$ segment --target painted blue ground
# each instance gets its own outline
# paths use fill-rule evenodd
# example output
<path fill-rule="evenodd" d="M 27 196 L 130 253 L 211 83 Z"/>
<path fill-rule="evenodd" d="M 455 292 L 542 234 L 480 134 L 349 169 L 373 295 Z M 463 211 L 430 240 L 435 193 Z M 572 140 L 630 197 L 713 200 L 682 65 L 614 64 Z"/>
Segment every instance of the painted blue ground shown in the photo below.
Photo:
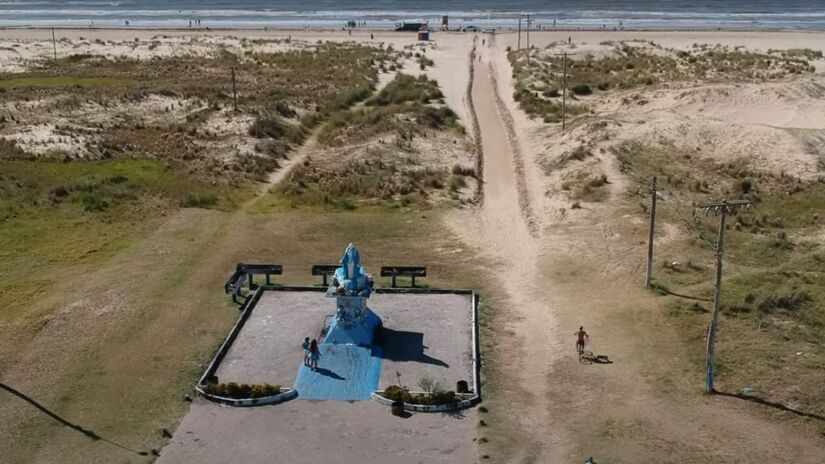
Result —
<path fill-rule="evenodd" d="M 372 393 L 378 389 L 381 369 L 380 347 L 365 348 L 353 345 L 332 344 L 322 343 L 319 347 L 321 354 L 317 370 L 313 371 L 307 366 L 301 365 L 295 380 L 294 387 L 298 392 L 298 399 L 315 400 L 332 400 L 353 401 L 370 399 Z"/>

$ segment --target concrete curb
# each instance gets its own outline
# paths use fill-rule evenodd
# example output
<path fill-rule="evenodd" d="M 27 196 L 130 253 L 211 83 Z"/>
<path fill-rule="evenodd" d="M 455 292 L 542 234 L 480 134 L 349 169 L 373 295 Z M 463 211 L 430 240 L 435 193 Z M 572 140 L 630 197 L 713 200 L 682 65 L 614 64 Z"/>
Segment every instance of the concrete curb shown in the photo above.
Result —
<path fill-rule="evenodd" d="M 227 405 L 239 407 L 245 407 L 281 403 L 298 397 L 298 392 L 293 389 L 288 389 L 278 394 L 264 397 L 243 399 L 239 399 L 223 397 L 206 393 L 202 386 L 198 385 L 196 389 L 200 395 L 212 401 Z"/>
<path fill-rule="evenodd" d="M 412 412 L 442 412 L 455 411 L 469 408 L 480 402 L 480 397 L 477 395 L 451 403 L 436 405 L 428 405 L 404 403 L 404 410 Z M 377 391 L 372 394 L 372 399 L 386 406 L 391 406 L 394 401 L 382 396 L 383 391 Z"/>

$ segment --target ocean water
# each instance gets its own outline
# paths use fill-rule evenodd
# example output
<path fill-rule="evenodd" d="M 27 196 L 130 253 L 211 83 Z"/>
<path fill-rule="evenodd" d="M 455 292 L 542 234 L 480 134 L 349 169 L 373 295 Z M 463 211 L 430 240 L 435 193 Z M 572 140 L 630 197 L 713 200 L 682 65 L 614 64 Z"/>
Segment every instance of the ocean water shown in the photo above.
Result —
<path fill-rule="evenodd" d="M 411 1 L 389 0 L 323 0 L 317 1 L 207 0 L 0 0 L 0 26 L 26 27 L 45 26 L 101 27 L 109 26 L 130 27 L 190 27 L 215 28 L 238 27 L 244 28 L 281 27 L 343 27 L 348 20 L 365 21 L 368 28 L 391 28 L 400 21 L 426 21 L 440 28 L 442 15 L 448 15 L 451 28 L 472 25 L 487 28 L 515 28 L 520 14 L 532 13 L 534 27 L 552 28 L 554 23 L 558 28 L 590 28 L 613 27 L 656 29 L 666 28 L 707 29 L 721 28 L 738 29 L 825 29 L 825 0 L 635 0 L 621 1 L 599 0 L 519 0 L 506 2 L 501 0 L 423 0 Z"/>

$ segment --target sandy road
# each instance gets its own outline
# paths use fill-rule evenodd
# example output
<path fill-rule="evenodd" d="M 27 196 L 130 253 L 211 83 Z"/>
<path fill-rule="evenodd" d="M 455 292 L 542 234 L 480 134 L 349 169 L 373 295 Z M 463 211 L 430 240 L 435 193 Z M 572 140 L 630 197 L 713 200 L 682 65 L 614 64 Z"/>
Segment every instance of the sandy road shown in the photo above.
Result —
<path fill-rule="evenodd" d="M 514 409 L 507 414 L 518 418 L 519 435 L 527 442 L 511 460 L 516 462 L 537 459 L 541 462 L 559 462 L 561 433 L 548 413 L 548 409 L 541 406 L 547 396 L 548 367 L 558 354 L 554 344 L 548 342 L 548 335 L 555 326 L 550 304 L 539 286 L 541 281 L 537 265 L 540 252 L 540 239 L 530 232 L 523 194 L 520 202 L 519 185 L 525 185 L 519 171 L 505 124 L 505 116 L 499 112 L 508 110 L 498 105 L 494 85 L 496 69 L 490 57 L 494 51 L 487 45 L 479 48 L 474 68 L 472 99 L 481 134 L 481 143 L 483 151 L 484 199 L 482 206 L 476 213 L 477 228 L 472 239 L 480 247 L 487 250 L 500 266 L 499 283 L 506 296 L 507 315 L 510 321 L 505 330 L 521 335 L 502 348 L 501 358 L 509 360 L 502 367 L 519 391 L 507 402 Z"/>

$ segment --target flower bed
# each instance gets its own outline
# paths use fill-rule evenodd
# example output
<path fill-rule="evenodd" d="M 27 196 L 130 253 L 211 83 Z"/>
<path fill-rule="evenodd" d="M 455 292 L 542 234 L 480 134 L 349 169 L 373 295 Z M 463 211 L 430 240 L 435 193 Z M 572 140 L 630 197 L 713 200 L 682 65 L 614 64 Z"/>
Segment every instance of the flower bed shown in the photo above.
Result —
<path fill-rule="evenodd" d="M 209 384 L 204 387 L 204 392 L 208 394 L 224 398 L 239 399 L 249 399 L 267 397 L 273 396 L 279 394 L 282 390 L 280 386 L 267 384 L 240 384 L 233 382 L 227 383 Z"/>
<path fill-rule="evenodd" d="M 411 393 L 408 388 L 395 385 L 391 385 L 385 389 L 381 396 L 394 401 L 401 401 L 408 404 L 429 405 L 442 405 L 456 403 L 462 399 L 456 395 L 454 391 L 432 391 L 428 393 Z"/>

